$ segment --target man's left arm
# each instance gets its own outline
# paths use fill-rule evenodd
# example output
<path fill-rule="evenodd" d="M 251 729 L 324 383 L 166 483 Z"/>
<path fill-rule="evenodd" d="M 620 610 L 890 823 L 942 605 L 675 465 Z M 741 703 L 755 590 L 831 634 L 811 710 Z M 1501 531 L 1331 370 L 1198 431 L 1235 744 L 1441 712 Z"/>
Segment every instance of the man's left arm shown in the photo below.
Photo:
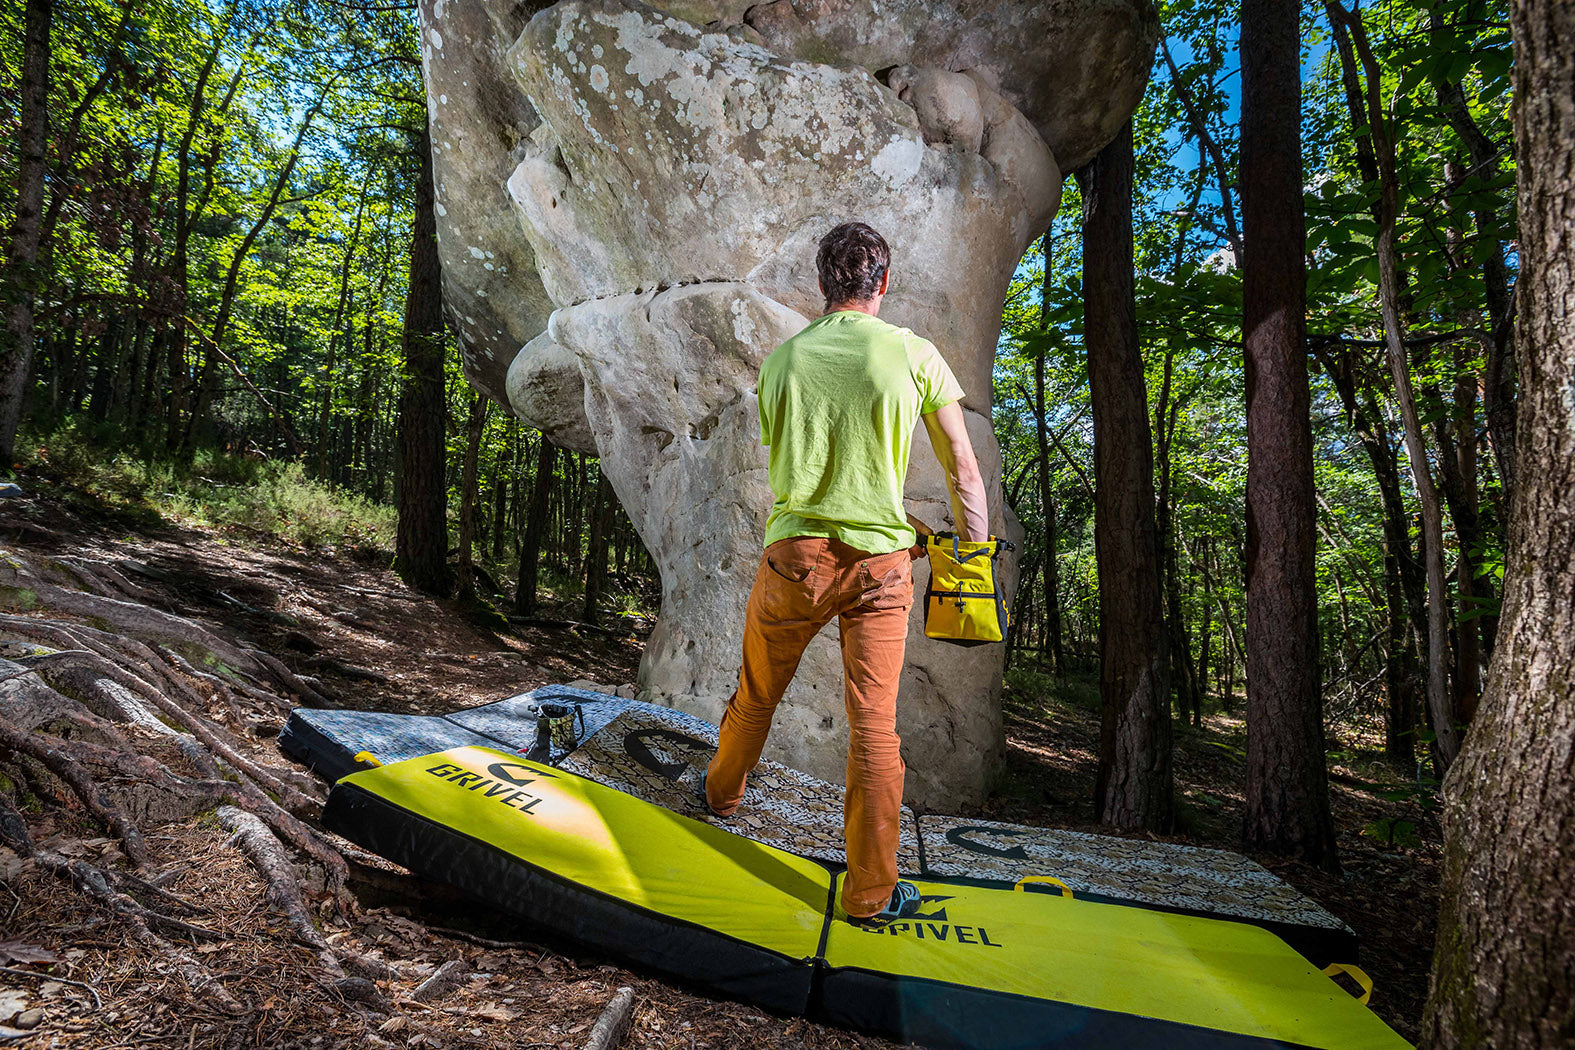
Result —
<path fill-rule="evenodd" d="M 921 416 L 938 460 L 944 472 L 953 510 L 953 516 L 958 537 L 965 542 L 983 542 L 990 538 L 985 487 L 966 428 L 965 418 L 959 402 L 954 401 Z"/>

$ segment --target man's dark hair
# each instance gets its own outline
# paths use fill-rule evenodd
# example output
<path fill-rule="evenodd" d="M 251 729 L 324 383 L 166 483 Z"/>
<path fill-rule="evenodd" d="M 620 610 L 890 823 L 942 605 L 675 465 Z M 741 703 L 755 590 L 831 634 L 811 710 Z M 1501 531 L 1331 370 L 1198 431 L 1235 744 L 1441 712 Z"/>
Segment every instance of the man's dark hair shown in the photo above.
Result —
<path fill-rule="evenodd" d="M 891 254 L 887 243 L 877 231 L 862 222 L 848 222 L 837 226 L 821 239 L 816 260 L 819 277 L 826 299 L 826 306 L 865 301 L 873 297 L 879 289 L 882 278 L 890 266 Z"/>

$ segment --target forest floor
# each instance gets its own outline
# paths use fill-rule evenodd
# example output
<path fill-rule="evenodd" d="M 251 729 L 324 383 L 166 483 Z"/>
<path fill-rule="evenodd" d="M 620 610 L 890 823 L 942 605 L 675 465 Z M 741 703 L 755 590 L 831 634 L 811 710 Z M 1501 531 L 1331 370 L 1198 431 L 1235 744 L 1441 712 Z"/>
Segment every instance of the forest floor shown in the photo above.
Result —
<path fill-rule="evenodd" d="M 292 938 L 289 924 L 270 905 L 269 886 L 212 816 L 143 828 L 159 889 L 195 907 L 192 921 L 218 934 L 191 949 L 234 999 L 227 1005 L 194 991 L 185 971 L 136 936 L 127 917 L 96 905 L 0 845 L 0 1005 L 0 1043 L 11 1033 L 23 1047 L 234 1047 L 447 1046 L 578 1047 L 617 988 L 631 986 L 637 998 L 626 1048 L 876 1048 L 891 1043 L 706 997 L 618 966 L 532 928 L 478 921 L 461 898 L 347 847 L 356 904 L 344 910 L 323 899 L 316 919 L 335 950 L 386 963 L 387 977 L 353 995 L 322 976 L 320 956 Z M 466 707 L 549 683 L 588 679 L 610 688 L 634 681 L 641 638 L 544 628 L 486 629 L 456 605 L 414 594 L 388 568 L 386 551 L 304 548 L 246 530 L 178 527 L 152 514 L 113 510 L 70 492 L 0 505 L 0 548 L 25 557 L 102 559 L 133 568 L 154 603 L 277 656 L 341 706 L 420 713 Z M 1404 786 L 1376 760 L 1371 740 L 1344 740 L 1332 790 L 1345 874 L 1335 877 L 1264 857 L 1258 858 L 1348 922 L 1364 940 L 1362 963 L 1378 984 L 1373 1008 L 1405 1037 L 1414 1038 L 1426 985 L 1437 893 L 1437 822 L 1407 800 L 1383 797 Z M 1057 683 L 1031 672 L 1013 671 L 1006 696 L 1008 755 L 1000 785 L 980 816 L 1092 830 L 1091 794 L 1098 740 L 1097 690 L 1086 678 Z M 1185 842 L 1233 849 L 1239 831 L 1244 780 L 1244 727 L 1239 717 L 1214 713 L 1198 728 L 1177 728 L 1177 791 Z M 123 863 L 119 846 L 66 792 L 24 808 L 35 841 L 57 854 L 109 867 Z M 462 959 L 470 976 L 453 992 L 421 1002 L 413 992 L 439 965 Z M 251 725 L 244 743 L 257 762 L 283 763 L 274 746 L 281 715 Z M 1361 831 L 1381 820 L 1414 823 L 1399 847 L 1383 846 Z M 26 1033 L 3 1025 L 35 1023 Z"/>

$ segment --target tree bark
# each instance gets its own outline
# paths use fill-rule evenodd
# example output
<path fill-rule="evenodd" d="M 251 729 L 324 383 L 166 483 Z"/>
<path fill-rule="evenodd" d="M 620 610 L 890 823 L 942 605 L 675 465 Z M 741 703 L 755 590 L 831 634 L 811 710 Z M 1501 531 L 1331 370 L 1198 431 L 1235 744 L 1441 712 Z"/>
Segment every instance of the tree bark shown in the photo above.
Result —
<path fill-rule="evenodd" d="M 1201 723 L 1201 704 L 1191 662 L 1190 643 L 1182 610 L 1175 540 L 1173 484 L 1174 478 L 1171 456 L 1175 429 L 1182 399 L 1174 393 L 1173 377 L 1175 352 L 1166 352 L 1161 391 L 1155 409 L 1154 421 L 1158 469 L 1159 488 L 1156 505 L 1156 526 L 1159 545 L 1166 633 L 1174 695 L 1182 719 L 1196 725 Z"/>
<path fill-rule="evenodd" d="M 1379 272 L 1379 294 L 1387 354 L 1401 415 L 1408 458 L 1421 510 L 1427 595 L 1426 695 L 1439 763 L 1445 772 L 1459 753 L 1460 735 L 1456 728 L 1449 678 L 1451 664 L 1441 502 L 1429 463 L 1405 345 L 1405 329 L 1401 304 L 1401 279 L 1395 237 L 1400 200 L 1393 130 L 1386 119 L 1380 97 L 1381 71 L 1367 39 L 1360 12 L 1349 13 L 1335 0 L 1325 0 L 1332 20 L 1344 22 L 1366 75 L 1366 113 L 1352 112 L 1353 125 L 1365 125 L 1378 166 L 1379 191 L 1374 213 L 1378 232 L 1375 243 Z"/>
<path fill-rule="evenodd" d="M 1173 817 L 1169 666 L 1161 607 L 1158 546 L 1154 514 L 1153 460 L 1143 368 L 1136 327 L 1132 227 L 1133 134 L 1131 122 L 1077 177 L 1085 198 L 1084 244 L 1085 340 L 1094 425 L 1096 559 L 1099 583 L 1102 724 L 1095 807 L 1102 822 L 1124 829 L 1169 830 Z"/>
<path fill-rule="evenodd" d="M 396 567 L 406 582 L 419 591 L 446 596 L 451 582 L 447 566 L 445 401 L 443 324 L 430 140 L 424 127 L 417 143 L 419 165 L 409 279 L 404 321 L 404 371 L 399 423 L 401 478 L 398 501 L 399 517 L 396 548 Z"/>
<path fill-rule="evenodd" d="M 462 463 L 460 516 L 457 569 L 459 598 L 474 599 L 473 550 L 476 541 L 479 450 L 490 402 L 481 393 L 472 394 L 467 425 L 467 439 Z"/>
<path fill-rule="evenodd" d="M 1491 208 L 1479 207 L 1473 211 L 1478 242 L 1487 245 L 1481 256 L 1488 336 L 1485 342 L 1486 363 L 1483 379 L 1483 398 L 1489 439 L 1505 500 L 1512 500 L 1516 469 L 1514 452 L 1516 423 L 1514 347 L 1512 342 L 1514 301 L 1500 236 L 1502 220 Z M 1485 184 L 1497 178 L 1500 171 L 1498 147 L 1485 135 L 1474 120 L 1460 82 L 1439 78 L 1433 82 L 1441 113 L 1466 148 L 1473 175 Z M 1429 10 L 1429 30 L 1440 30 L 1438 10 Z"/>
<path fill-rule="evenodd" d="M 1394 448 L 1382 415 L 1369 397 L 1364 401 L 1358 394 L 1353 351 L 1346 346 L 1317 354 L 1340 397 L 1348 421 L 1366 453 L 1376 479 L 1382 503 L 1385 562 L 1385 604 L 1388 611 L 1388 635 L 1385 673 L 1387 700 L 1385 752 L 1390 763 L 1407 770 L 1415 763 L 1415 680 L 1416 658 L 1412 640 L 1425 618 L 1423 571 L 1411 548 L 1408 516 L 1402 495 Z"/>
<path fill-rule="evenodd" d="M 1243 0 L 1240 48 L 1242 57 L 1241 200 L 1245 254 L 1243 262 L 1244 336 L 1248 459 L 1246 514 L 1246 656 L 1248 745 L 1245 838 L 1250 847 L 1290 853 L 1327 870 L 1339 869 L 1328 794 L 1320 678 L 1315 569 L 1315 507 L 1305 324 L 1305 244 L 1300 137 L 1300 62 L 1298 8 L 1271 0 Z"/>
<path fill-rule="evenodd" d="M 337 351 L 343 336 L 347 357 L 351 344 L 351 327 L 347 320 L 350 297 L 351 271 L 359 247 L 370 176 L 370 168 L 363 178 L 356 211 L 352 235 L 341 264 L 339 286 L 333 324 L 330 329 L 318 413 L 315 456 L 317 478 L 322 479 L 330 477 L 329 429 L 333 408 L 333 395 L 337 382 L 336 372 L 338 368 Z"/>
<path fill-rule="evenodd" d="M 551 491 L 557 448 L 542 434 L 538 434 L 538 449 L 537 458 L 520 550 L 518 580 L 515 599 L 515 610 L 522 615 L 531 615 L 537 608 L 538 574 L 542 543 L 547 523 L 548 497 Z"/>
<path fill-rule="evenodd" d="M 1423 1041 L 1437 1047 L 1564 1048 L 1575 1035 L 1575 899 L 1575 792 L 1570 791 L 1570 755 L 1575 749 L 1575 507 L 1575 412 L 1570 411 L 1575 367 L 1575 253 L 1575 79 L 1575 5 L 1565 0 L 1513 0 L 1510 17 L 1515 44 L 1515 126 L 1519 158 L 1520 308 L 1515 341 L 1521 387 L 1503 614 L 1478 716 L 1446 784 L 1446 825 L 1441 914 Z"/>
<path fill-rule="evenodd" d="M 615 501 L 610 482 L 597 465 L 597 481 L 591 503 L 590 522 L 585 577 L 584 603 L 582 619 L 588 623 L 599 623 L 601 602 L 606 580 L 607 544 L 612 508 Z"/>
<path fill-rule="evenodd" d="M 25 15 L 23 67 L 19 86 L 17 196 L 3 285 L 10 286 L 11 301 L 5 311 L 5 327 L 0 339 L 0 469 L 9 469 L 28 387 L 34 343 L 34 291 L 40 239 L 45 177 L 53 0 L 28 0 Z"/>
<path fill-rule="evenodd" d="M 1043 600 L 1048 649 L 1053 673 L 1060 675 L 1064 673 L 1058 591 L 1057 535 L 1054 502 L 1050 479 L 1045 395 L 1047 346 L 1042 344 L 1035 358 L 1034 394 L 1038 465 L 1038 486 L 1045 537 L 1043 584 Z M 1044 266 L 1041 288 L 1039 331 L 1042 337 L 1048 337 L 1048 306 L 1052 241 L 1048 230 L 1042 238 Z"/>

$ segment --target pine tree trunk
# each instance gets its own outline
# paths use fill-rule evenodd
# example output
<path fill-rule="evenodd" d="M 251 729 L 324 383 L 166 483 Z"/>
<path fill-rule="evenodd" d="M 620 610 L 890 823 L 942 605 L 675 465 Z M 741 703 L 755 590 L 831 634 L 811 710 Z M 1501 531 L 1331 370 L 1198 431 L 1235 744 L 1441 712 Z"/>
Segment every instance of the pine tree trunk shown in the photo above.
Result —
<path fill-rule="evenodd" d="M 478 488 L 479 484 L 479 450 L 490 402 L 477 392 L 472 395 L 467 424 L 467 439 L 462 463 L 460 520 L 457 563 L 458 595 L 461 599 L 474 599 L 473 550 L 476 539 Z"/>
<path fill-rule="evenodd" d="M 1190 645 L 1181 603 L 1175 539 L 1173 486 L 1174 482 L 1171 454 L 1177 415 L 1180 407 L 1179 398 L 1173 396 L 1174 351 L 1166 354 L 1160 395 L 1155 410 L 1155 430 L 1159 486 L 1156 508 L 1156 522 L 1164 595 L 1166 632 L 1174 694 L 1179 712 L 1185 721 L 1190 713 L 1193 724 L 1199 722 L 1200 704 L 1192 672 Z"/>
<path fill-rule="evenodd" d="M 1052 671 L 1058 675 L 1064 674 L 1064 656 L 1062 649 L 1058 588 L 1057 535 L 1055 508 L 1050 478 L 1045 389 L 1047 346 L 1042 346 L 1035 358 L 1034 381 L 1035 413 L 1038 463 L 1038 485 L 1045 538 L 1043 585 L 1043 603 L 1049 660 Z M 1042 335 L 1048 332 L 1048 306 L 1052 242 L 1048 230 L 1042 238 L 1044 269 L 1041 287 L 1039 330 Z"/>
<path fill-rule="evenodd" d="M 612 509 L 616 502 L 609 481 L 597 466 L 597 481 L 590 507 L 590 529 L 586 562 L 583 619 L 588 623 L 597 623 L 600 618 L 600 606 L 606 578 L 608 536 Z"/>
<path fill-rule="evenodd" d="M 1439 763 L 1446 771 L 1459 753 L 1460 735 L 1455 724 L 1449 674 L 1451 665 L 1441 500 L 1431 472 L 1406 352 L 1396 228 L 1399 209 L 1399 187 L 1394 132 L 1385 115 L 1381 99 L 1381 70 L 1369 45 L 1359 11 L 1353 15 L 1332 4 L 1348 30 L 1366 75 L 1366 113 L 1352 113 L 1353 123 L 1365 121 L 1378 167 L 1379 189 L 1374 215 L 1378 229 L 1375 246 L 1379 272 L 1379 295 L 1388 361 L 1402 420 L 1406 450 L 1421 511 L 1427 602 L 1426 697 Z"/>
<path fill-rule="evenodd" d="M 341 262 L 336 309 L 330 330 L 318 409 L 315 474 L 320 479 L 330 476 L 329 428 L 333 410 L 333 395 L 337 384 L 339 364 L 337 351 L 342 337 L 347 357 L 351 343 L 351 331 L 347 321 L 347 313 L 350 303 L 351 270 L 359 246 L 370 175 L 369 168 L 360 191 L 351 239 Z"/>
<path fill-rule="evenodd" d="M 1169 830 L 1173 817 L 1169 670 L 1161 608 L 1159 558 L 1154 513 L 1153 460 L 1142 359 L 1139 350 L 1135 311 L 1132 226 L 1133 136 L 1130 122 L 1078 177 L 1088 204 L 1084 228 L 1085 339 L 1094 425 L 1096 558 L 1099 582 L 1099 638 L 1102 709 L 1101 746 L 1095 805 L 1101 821 L 1123 829 Z"/>
<path fill-rule="evenodd" d="M 3 282 L 10 301 L 6 307 L 4 331 L 0 335 L 0 465 L 7 469 L 12 461 L 16 435 L 24 408 L 34 348 L 34 294 L 40 239 L 45 177 L 48 116 L 50 41 L 53 13 L 53 0 L 27 0 L 21 78 L 19 85 L 18 150 L 15 209 Z"/>
<path fill-rule="evenodd" d="M 1575 146 L 1575 5 L 1565 0 L 1512 0 L 1511 21 L 1516 48 L 1515 79 L 1520 232 L 1519 317 L 1515 341 L 1521 389 L 1515 461 L 1518 474 L 1510 514 L 1503 613 L 1481 705 L 1458 761 L 1446 781 L 1446 826 L 1441 913 L 1423 1041 L 1437 1047 L 1551 1048 L 1569 1046 L 1575 1035 L 1575 833 L 1575 791 L 1571 791 L 1571 755 L 1575 750 L 1575 461 L 1575 414 L 1571 408 L 1575 350 Z"/>
<path fill-rule="evenodd" d="M 1315 568 L 1315 510 L 1309 386 L 1306 368 L 1304 230 L 1300 136 L 1300 61 L 1298 7 L 1273 0 L 1243 0 L 1241 36 L 1242 74 L 1241 166 L 1243 237 L 1244 340 L 1248 454 L 1246 559 L 1248 728 L 1245 838 L 1250 847 L 1294 853 L 1308 863 L 1338 870 L 1328 793 L 1320 681 Z"/>
<path fill-rule="evenodd" d="M 515 599 L 515 610 L 522 615 L 530 615 L 537 607 L 538 574 L 542 543 L 547 524 L 548 498 L 553 486 L 553 478 L 557 449 L 543 434 L 538 434 L 538 450 L 530 497 L 520 551 L 518 581 Z"/>
<path fill-rule="evenodd" d="M 399 433 L 401 475 L 398 496 L 399 517 L 395 564 L 402 578 L 415 589 L 432 594 L 447 595 L 451 582 L 447 567 L 446 474 L 444 351 L 440 268 L 436 237 L 430 141 L 424 129 L 417 144 L 420 169 L 417 185 L 409 280 L 404 321 L 404 383 L 400 402 Z"/>

